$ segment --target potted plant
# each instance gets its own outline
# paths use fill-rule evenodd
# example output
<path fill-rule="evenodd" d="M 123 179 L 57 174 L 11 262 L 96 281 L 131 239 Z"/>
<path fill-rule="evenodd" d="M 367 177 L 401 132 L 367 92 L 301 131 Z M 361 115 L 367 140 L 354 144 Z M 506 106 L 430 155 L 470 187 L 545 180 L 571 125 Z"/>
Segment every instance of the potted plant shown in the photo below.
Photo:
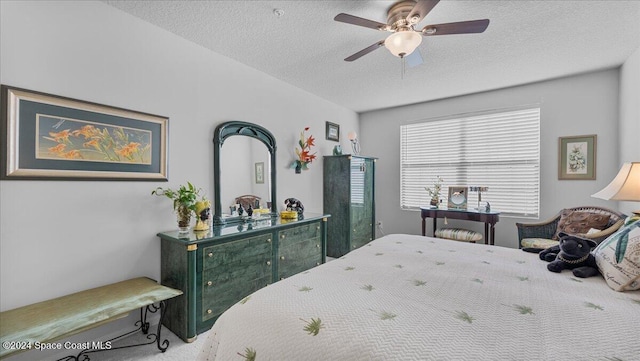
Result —
<path fill-rule="evenodd" d="M 430 205 L 434 208 L 439 208 L 440 197 L 440 193 L 441 191 L 443 179 L 439 176 L 438 175 L 436 181 L 434 184 L 433 188 L 425 187 L 424 188 L 429 194 L 430 198 L 431 196 Z"/>
<path fill-rule="evenodd" d="M 191 218 L 194 213 L 199 216 L 198 212 L 203 213 L 210 208 L 210 203 L 205 197 L 200 194 L 201 190 L 188 181 L 186 185 L 180 185 L 177 190 L 159 187 L 152 191 L 152 195 L 163 196 L 173 200 L 173 206 L 177 216 L 178 226 L 180 232 L 188 232 L 191 222 Z"/>

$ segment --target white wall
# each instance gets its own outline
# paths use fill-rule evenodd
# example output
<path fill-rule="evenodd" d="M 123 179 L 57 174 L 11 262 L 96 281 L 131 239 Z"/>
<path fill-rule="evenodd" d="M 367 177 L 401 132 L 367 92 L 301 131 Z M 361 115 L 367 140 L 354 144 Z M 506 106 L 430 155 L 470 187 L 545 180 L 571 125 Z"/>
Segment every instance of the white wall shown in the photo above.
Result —
<path fill-rule="evenodd" d="M 322 212 L 322 155 L 329 155 L 335 143 L 324 140 L 325 120 L 339 123 L 345 131 L 358 128 L 357 114 L 180 38 L 103 3 L 95 1 L 0 1 L 0 82 L 4 84 L 169 117 L 169 182 L 61 181 L 0 181 L 0 309 L 5 310 L 131 277 L 144 276 L 160 279 L 160 243 L 155 233 L 176 228 L 169 200 L 149 195 L 158 186 L 175 187 L 189 180 L 213 197 L 213 129 L 222 121 L 239 120 L 257 123 L 272 131 L 278 142 L 278 203 L 289 197 L 301 198 L 308 212 Z M 309 170 L 297 175 L 287 167 L 293 159 L 299 132 L 308 125 L 316 139 L 319 158 Z M 341 146 L 349 147 L 349 141 L 344 139 Z"/>
<path fill-rule="evenodd" d="M 640 137 L 640 47 L 628 58 L 621 68 L 620 95 L 620 125 L 619 132 L 620 136 L 619 149 L 619 166 L 626 162 L 640 162 L 640 143 L 638 140 Z M 619 209 L 626 214 L 631 214 L 632 211 L 636 211 L 640 209 L 640 202 L 620 202 Z"/>
<path fill-rule="evenodd" d="M 376 184 L 376 217 L 383 222 L 385 233 L 421 233 L 421 219 L 418 211 L 400 211 L 399 198 L 400 187 L 399 180 L 399 127 L 402 123 L 423 119 L 538 103 L 541 108 L 541 150 L 540 219 L 546 219 L 553 216 L 562 208 L 586 205 L 599 205 L 616 209 L 616 203 L 594 199 L 589 196 L 604 187 L 617 174 L 618 130 L 619 69 L 612 69 L 516 87 L 400 107 L 369 112 L 361 114 L 362 154 L 378 157 Z M 558 180 L 557 170 L 558 154 L 558 136 L 597 134 L 597 180 Z M 517 247 L 517 235 L 516 222 L 531 222 L 537 220 L 502 217 L 496 227 L 496 245 Z M 483 232 L 483 224 L 449 220 L 450 224 Z M 484 197 L 490 202 L 491 196 L 489 191 Z M 427 233 L 431 234 L 431 225 L 428 221 Z"/>

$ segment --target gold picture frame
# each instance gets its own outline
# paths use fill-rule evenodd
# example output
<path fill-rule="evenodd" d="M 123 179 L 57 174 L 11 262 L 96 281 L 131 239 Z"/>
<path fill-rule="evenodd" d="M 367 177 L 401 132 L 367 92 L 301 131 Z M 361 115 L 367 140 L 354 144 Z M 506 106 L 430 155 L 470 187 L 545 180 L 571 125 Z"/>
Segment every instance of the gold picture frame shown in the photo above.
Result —
<path fill-rule="evenodd" d="M 2 158 L 0 169 L 0 179 L 95 180 L 124 180 L 167 181 L 167 166 L 168 118 L 29 90 L 2 85 L 0 90 L 2 106 L 1 120 Z"/>

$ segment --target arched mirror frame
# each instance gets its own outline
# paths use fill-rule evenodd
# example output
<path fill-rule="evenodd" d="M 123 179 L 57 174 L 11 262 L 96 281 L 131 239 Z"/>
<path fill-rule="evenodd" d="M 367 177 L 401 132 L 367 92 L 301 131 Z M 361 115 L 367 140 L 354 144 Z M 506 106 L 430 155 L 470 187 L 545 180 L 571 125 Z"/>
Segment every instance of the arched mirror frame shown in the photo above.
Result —
<path fill-rule="evenodd" d="M 227 223 L 241 221 L 241 217 L 223 217 L 221 199 L 221 161 L 220 156 L 222 147 L 226 139 L 232 136 L 248 136 L 256 139 L 262 142 L 267 148 L 270 154 L 270 186 L 271 216 L 274 217 L 278 215 L 276 200 L 276 140 L 272 133 L 266 129 L 256 124 L 240 121 L 229 121 L 221 124 L 216 127 L 213 140 L 214 146 L 214 195 L 215 199 L 214 214 L 214 220 L 215 224 L 219 225 Z"/>

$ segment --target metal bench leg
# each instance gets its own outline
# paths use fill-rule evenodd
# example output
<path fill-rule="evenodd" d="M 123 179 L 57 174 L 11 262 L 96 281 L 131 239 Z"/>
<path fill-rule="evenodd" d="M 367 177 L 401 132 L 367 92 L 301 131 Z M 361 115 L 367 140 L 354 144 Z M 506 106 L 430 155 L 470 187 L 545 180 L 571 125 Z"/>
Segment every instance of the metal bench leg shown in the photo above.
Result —
<path fill-rule="evenodd" d="M 162 323 L 167 309 L 165 300 L 159 302 L 159 307 L 153 304 L 140 308 L 140 320 L 135 322 L 136 329 L 128 332 L 104 342 L 88 342 L 93 348 L 87 348 L 81 351 L 76 355 L 67 356 L 59 359 L 56 361 L 90 361 L 90 354 L 98 352 L 108 351 L 134 347 L 148 345 L 156 342 L 158 348 L 161 352 L 165 352 L 169 346 L 169 339 L 161 340 L 161 335 Z M 112 343 L 138 332 L 141 331 L 145 334 L 148 341 L 137 344 L 112 347 Z M 147 320 L 147 312 L 155 313 L 160 311 L 160 319 L 158 325 L 156 334 L 148 334 L 150 325 Z"/>

